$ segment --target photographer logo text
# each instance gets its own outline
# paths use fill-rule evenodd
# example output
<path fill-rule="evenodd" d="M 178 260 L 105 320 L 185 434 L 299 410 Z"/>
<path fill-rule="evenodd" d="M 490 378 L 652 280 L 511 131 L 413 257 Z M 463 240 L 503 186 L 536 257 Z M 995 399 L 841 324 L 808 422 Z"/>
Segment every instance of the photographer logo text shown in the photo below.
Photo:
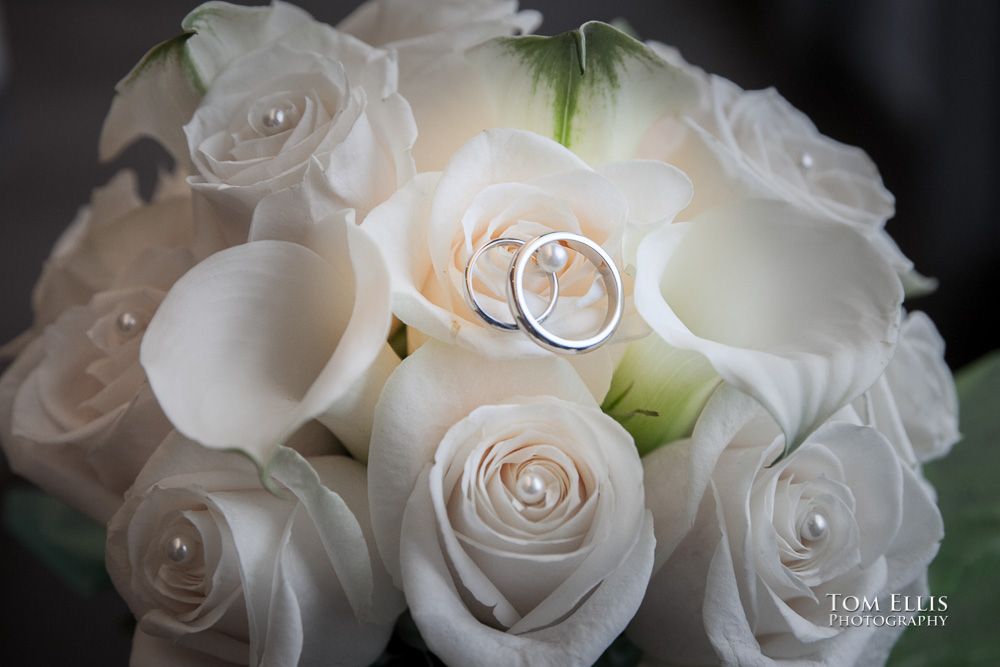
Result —
<path fill-rule="evenodd" d="M 940 614 L 948 609 L 947 596 L 916 596 L 893 594 L 888 598 L 857 596 L 838 594 L 827 594 L 831 611 L 829 622 L 831 627 L 887 626 L 891 627 L 920 626 L 945 626 L 948 616 Z"/>

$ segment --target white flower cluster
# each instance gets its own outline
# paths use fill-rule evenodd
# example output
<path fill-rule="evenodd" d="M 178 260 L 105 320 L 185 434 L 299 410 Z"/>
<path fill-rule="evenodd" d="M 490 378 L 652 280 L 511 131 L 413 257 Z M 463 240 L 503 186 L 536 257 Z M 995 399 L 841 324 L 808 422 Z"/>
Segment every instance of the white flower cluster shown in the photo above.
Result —
<path fill-rule="evenodd" d="M 99 190 L 56 245 L 34 293 L 35 325 L 0 383 L 0 436 L 12 468 L 107 527 L 107 570 L 138 620 L 132 664 L 368 665 L 381 656 L 404 609 L 430 651 L 451 665 L 590 665 L 624 632 L 652 664 L 841 665 L 882 663 L 903 626 L 888 602 L 865 613 L 894 622 L 832 623 L 831 597 L 873 600 L 926 595 L 925 573 L 944 531 L 922 463 L 945 454 L 958 437 L 955 392 L 939 335 L 926 315 L 903 311 L 904 286 L 927 286 L 884 231 L 895 204 L 866 153 L 827 138 L 774 91 L 747 91 L 689 65 L 663 44 L 643 44 L 599 22 L 553 38 L 531 35 L 541 17 L 511 0 L 369 0 L 335 29 L 277 0 L 267 8 L 207 2 L 185 18 L 182 35 L 154 48 L 119 85 L 101 137 L 101 157 L 110 158 L 141 135 L 159 140 L 177 162 L 148 203 L 127 171 Z M 525 279 L 529 309 L 545 310 L 545 329 L 575 341 L 600 328 L 613 303 L 622 314 L 608 343 L 584 354 L 562 355 L 536 343 L 525 330 L 492 326 L 514 315 L 513 262 L 517 248 L 549 232 L 570 232 L 605 252 L 615 272 L 576 252 L 538 262 Z"/>

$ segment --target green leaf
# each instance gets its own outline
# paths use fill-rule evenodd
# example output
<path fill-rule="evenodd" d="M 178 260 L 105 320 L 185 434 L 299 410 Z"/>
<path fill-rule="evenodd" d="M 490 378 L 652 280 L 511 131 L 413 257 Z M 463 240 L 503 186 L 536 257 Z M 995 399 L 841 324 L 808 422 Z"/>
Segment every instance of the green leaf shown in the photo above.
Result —
<path fill-rule="evenodd" d="M 633 437 L 641 457 L 663 445 L 691 435 L 696 421 L 711 395 L 722 381 L 706 358 L 701 354 L 671 347 L 655 333 L 630 344 L 613 377 L 611 387 L 601 409 L 619 422 Z"/>
<path fill-rule="evenodd" d="M 594 164 L 632 157 L 641 138 L 653 122 L 665 114 L 678 112 L 695 101 L 696 86 L 689 76 L 661 59 L 647 46 L 607 24 L 590 21 L 578 29 L 554 37 L 528 36 L 498 38 L 469 51 L 470 58 L 482 68 L 494 107 L 498 114 L 496 125 L 527 129 L 552 138 L 573 150 L 585 160 Z"/>
<path fill-rule="evenodd" d="M 623 634 L 622 634 L 608 647 L 595 663 L 594 667 L 635 667 L 640 664 L 643 654 L 641 650 L 637 647 Z"/>
<path fill-rule="evenodd" d="M 1000 469 L 1000 354 L 998 350 L 962 370 L 956 377 L 960 406 L 960 428 L 964 437 L 945 458 L 925 465 L 925 474 L 937 490 L 939 506 L 945 523 L 945 536 L 938 554 L 929 569 L 929 582 L 932 596 L 947 596 L 948 616 L 945 627 L 911 627 L 904 634 L 892 653 L 889 664 L 895 667 L 919 667 L 963 665 L 1000 665 L 1000 643 L 996 637 L 996 629 L 1000 623 L 1000 494 L 997 490 L 997 476 Z"/>
<path fill-rule="evenodd" d="M 111 581 L 105 569 L 104 549 L 106 538 L 105 528 L 60 501 L 37 489 L 31 488 L 13 488 L 7 492 L 3 505 L 3 517 L 6 527 L 24 546 L 41 560 L 71 588 L 80 595 L 91 595 L 111 588 Z"/>

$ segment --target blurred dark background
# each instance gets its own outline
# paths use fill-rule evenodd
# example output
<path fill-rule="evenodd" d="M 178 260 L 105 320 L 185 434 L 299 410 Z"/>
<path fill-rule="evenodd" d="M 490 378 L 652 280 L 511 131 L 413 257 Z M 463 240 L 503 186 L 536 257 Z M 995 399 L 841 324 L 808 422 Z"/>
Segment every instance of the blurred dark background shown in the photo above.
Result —
<path fill-rule="evenodd" d="M 993 322 L 1000 255 L 1000 142 L 996 128 L 1000 70 L 1000 3 L 972 0 L 844 0 L 835 4 L 818 0 L 580 0 L 535 0 L 521 5 L 544 13 L 541 34 L 554 34 L 577 27 L 586 20 L 625 17 L 641 36 L 676 46 L 689 61 L 749 89 L 774 86 L 830 137 L 865 148 L 879 166 L 886 185 L 897 197 L 897 214 L 887 228 L 921 273 L 941 280 L 938 292 L 906 305 L 930 313 L 948 344 L 947 361 L 956 370 L 1000 344 Z M 178 33 L 183 16 L 198 4 L 195 0 L 119 1 L 0 0 L 0 343 L 11 339 L 31 324 L 30 291 L 55 240 L 96 186 L 103 185 L 122 165 L 140 166 L 148 184 L 165 155 L 152 144 L 139 144 L 109 166 L 96 164 L 97 137 L 115 85 L 151 46 Z M 113 591 L 82 599 L 60 582 L 3 530 L 0 539 L 0 638 L 5 664 L 125 665 L 129 649 L 128 610 Z M 359 3 L 355 0 L 303 0 L 298 3 L 320 20 L 335 24 Z M 22 483 L 0 462 L 0 490 Z"/>

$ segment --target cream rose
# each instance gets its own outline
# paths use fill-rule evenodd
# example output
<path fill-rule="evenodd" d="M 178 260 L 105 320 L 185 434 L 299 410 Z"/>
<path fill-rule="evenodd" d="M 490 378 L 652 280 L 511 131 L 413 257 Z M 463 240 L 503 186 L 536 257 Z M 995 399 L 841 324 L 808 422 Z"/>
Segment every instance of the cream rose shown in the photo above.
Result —
<path fill-rule="evenodd" d="M 13 469 L 90 517 L 104 524 L 122 502 L 122 495 L 156 446 L 172 428 L 154 398 L 138 358 L 144 332 L 171 286 L 195 263 L 189 249 L 179 245 L 190 240 L 190 199 L 186 196 L 160 196 L 148 205 L 131 198 L 133 178 L 121 175 L 95 194 L 93 208 L 78 219 L 56 247 L 35 293 L 36 327 L 43 330 L 16 359 L 0 380 L 0 436 Z"/>
<path fill-rule="evenodd" d="M 283 448 L 268 471 L 278 495 L 262 489 L 258 470 L 243 456 L 207 450 L 175 434 L 169 436 L 141 473 L 122 508 L 109 522 L 106 555 L 109 574 L 138 620 L 132 664 L 216 664 L 271 665 L 321 664 L 368 665 L 382 653 L 403 605 L 373 546 L 368 517 L 364 466 L 344 456 L 322 456 L 305 459 L 292 450 Z"/>
<path fill-rule="evenodd" d="M 879 429 L 893 444 L 906 462 L 915 465 L 945 456 L 961 436 L 958 430 L 958 399 L 953 377 L 944 359 L 944 342 L 930 318 L 924 313 L 918 311 L 907 314 L 901 326 L 899 342 L 896 352 L 885 373 L 869 391 L 855 401 L 854 407 L 865 419 L 865 423 Z"/>
<path fill-rule="evenodd" d="M 687 64 L 675 51 L 655 42 L 651 47 L 667 60 L 687 72 L 699 85 L 698 103 L 682 115 L 665 115 L 642 139 L 636 157 L 662 159 L 683 169 L 695 183 L 695 195 L 684 216 L 688 220 L 714 206 L 742 199 L 761 197 L 787 200 L 831 221 L 850 225 L 863 232 L 904 279 L 910 292 L 932 291 L 936 282 L 920 276 L 883 227 L 894 214 L 894 196 L 885 188 L 876 165 L 862 149 L 841 143 L 820 133 L 811 120 L 773 89 L 746 91 L 730 81 Z"/>
<path fill-rule="evenodd" d="M 438 56 L 483 42 L 491 38 L 520 33 L 529 33 L 541 23 L 541 15 L 535 10 L 518 10 L 518 1 L 512 0 L 367 0 L 337 25 L 338 29 L 375 46 L 400 52 L 402 56 L 401 66 L 405 69 L 429 59 L 432 54 Z"/>
<path fill-rule="evenodd" d="M 660 448 L 644 459 L 648 504 L 655 517 L 659 565 L 628 634 L 648 655 L 670 663 L 701 664 L 718 661 L 726 665 L 817 664 L 880 664 L 900 627 L 878 622 L 841 624 L 830 616 L 851 616 L 849 596 L 879 603 L 872 616 L 893 616 L 891 594 L 927 594 L 921 580 L 943 534 L 943 525 L 928 485 L 897 456 L 891 444 L 874 428 L 858 425 L 857 416 L 848 408 L 814 433 L 794 454 L 771 466 L 784 447 L 778 427 L 753 402 L 726 385 L 712 397 L 691 438 Z"/>
<path fill-rule="evenodd" d="M 632 161 L 591 168 L 570 151 L 551 140 L 526 131 L 492 129 L 471 140 L 453 156 L 444 172 L 421 175 L 370 214 L 362 227 L 379 245 L 391 272 L 394 314 L 409 326 L 411 349 L 429 337 L 460 345 L 491 358 L 536 357 L 550 354 L 519 332 L 496 331 L 471 310 L 465 302 L 464 270 L 474 251 L 495 238 L 512 238 L 526 241 L 553 230 L 578 233 L 600 245 L 620 264 L 625 283 L 626 310 L 619 339 L 628 339 L 640 325 L 630 303 L 631 281 L 625 274 L 622 246 L 631 226 L 666 224 L 691 196 L 687 177 L 665 163 Z M 570 265 L 558 273 L 560 291 L 557 304 L 545 327 L 567 338 L 582 338 L 593 334 L 602 324 L 608 308 L 602 280 L 592 264 L 580 254 L 572 253 Z M 499 319 L 513 322 L 506 296 L 506 270 L 511 260 L 511 248 L 498 248 L 477 262 L 476 298 L 486 312 Z M 539 313 L 545 306 L 548 289 L 546 279 L 538 277 L 532 288 L 538 296 L 530 305 Z M 582 355 L 596 364 L 601 354 Z"/>
<path fill-rule="evenodd" d="M 313 20 L 309 14 L 294 5 L 276 0 L 268 7 L 245 7 L 218 1 L 205 2 L 186 16 L 182 23 L 183 33 L 154 47 L 115 87 L 116 94 L 102 128 L 98 153 L 102 160 L 109 160 L 139 137 L 147 136 L 160 142 L 179 164 L 190 170 L 190 152 L 182 128 L 191 118 L 207 88 L 215 78 L 231 61 L 248 52 L 276 42 L 294 42 L 304 34 L 329 29 Z"/>
<path fill-rule="evenodd" d="M 0 348 L 0 357 L 17 352 L 71 306 L 86 304 L 96 293 L 108 289 L 142 251 L 151 248 L 191 247 L 193 242 L 190 190 L 184 181 L 184 173 L 161 173 L 150 206 L 140 198 L 136 174 L 128 169 L 114 175 L 106 185 L 93 190 L 90 203 L 82 208 L 54 245 L 32 294 L 34 317 L 32 329 L 11 343 Z"/>
<path fill-rule="evenodd" d="M 462 143 L 487 127 L 500 126 L 491 122 L 481 72 L 464 55 L 466 50 L 495 38 L 532 32 L 541 23 L 541 14 L 532 10 L 517 11 L 516 0 L 373 0 L 364 3 L 336 27 L 374 46 L 396 52 L 399 64 L 399 89 L 410 104 L 420 130 L 412 151 L 419 171 L 440 170 L 450 156 Z"/>
<path fill-rule="evenodd" d="M 196 173 L 189 180 L 195 192 L 205 197 L 228 243 L 245 242 L 252 211 L 263 196 L 300 183 L 312 159 L 318 160 L 337 200 L 336 208 L 355 208 L 359 220 L 415 174 L 409 151 L 417 132 L 407 103 L 395 91 L 395 64 L 387 53 L 379 52 L 350 37 L 331 31 L 317 53 L 279 43 L 251 52 L 232 62 L 212 83 L 185 129 Z"/>
<path fill-rule="evenodd" d="M 433 340 L 406 359 L 387 383 L 377 409 L 369 466 L 369 492 L 376 538 L 387 567 L 404 590 L 413 618 L 429 648 L 449 664 L 512 665 L 591 665 L 632 617 L 646 584 L 652 557 L 651 525 L 644 507 L 640 460 L 628 434 L 598 409 L 585 386 L 565 360 L 553 357 L 530 361 L 491 361 Z"/>
<path fill-rule="evenodd" d="M 878 171 L 871 159 L 859 148 L 843 144 L 821 134 L 807 116 L 793 107 L 773 89 L 746 92 L 730 81 L 686 66 L 700 86 L 699 104 L 684 115 L 682 121 L 666 118 L 646 135 L 638 154 L 642 157 L 665 159 L 691 171 L 691 177 L 699 186 L 691 205 L 693 214 L 728 200 L 741 188 L 752 196 L 780 196 L 831 218 L 869 228 L 881 227 L 894 213 L 894 198 L 884 187 Z M 745 177 L 733 179 L 732 167 L 746 169 Z M 731 166 L 730 172 L 719 169 L 720 165 Z M 676 64 L 678 57 L 664 54 Z"/>
<path fill-rule="evenodd" d="M 191 12 L 182 23 L 187 32 L 154 48 L 116 88 L 117 94 L 102 131 L 101 156 L 107 160 L 141 134 L 160 141 L 192 175 L 190 180 L 197 193 L 199 232 L 212 247 L 245 243 L 253 208 L 263 196 L 300 182 L 312 158 L 319 160 L 342 207 L 358 208 L 360 217 L 415 174 L 409 151 L 417 133 L 408 104 L 396 91 L 397 74 L 395 57 L 312 19 L 307 13 L 287 3 L 275 2 L 269 7 L 242 7 L 222 2 L 208 2 Z M 167 95 L 172 104 L 160 102 Z"/>

